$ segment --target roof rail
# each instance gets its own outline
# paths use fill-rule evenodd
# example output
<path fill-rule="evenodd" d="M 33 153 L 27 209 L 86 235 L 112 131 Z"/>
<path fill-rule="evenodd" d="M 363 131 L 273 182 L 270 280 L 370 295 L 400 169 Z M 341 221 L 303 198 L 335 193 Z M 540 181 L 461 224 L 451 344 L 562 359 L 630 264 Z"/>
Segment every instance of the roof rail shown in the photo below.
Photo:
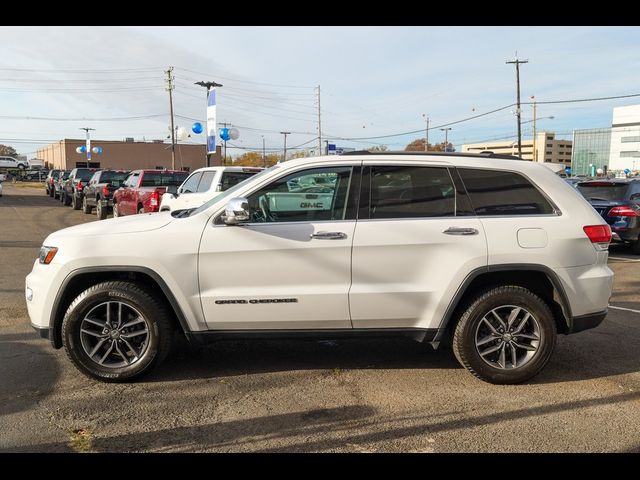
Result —
<path fill-rule="evenodd" d="M 374 151 L 362 150 L 360 151 L 345 152 L 340 156 L 365 155 L 411 155 L 434 156 L 458 156 L 482 158 L 490 158 L 516 160 L 524 160 L 520 157 L 504 154 L 497 154 L 491 151 L 484 151 L 476 153 L 474 152 L 452 152 L 430 151 L 426 152 L 420 151 Z"/>

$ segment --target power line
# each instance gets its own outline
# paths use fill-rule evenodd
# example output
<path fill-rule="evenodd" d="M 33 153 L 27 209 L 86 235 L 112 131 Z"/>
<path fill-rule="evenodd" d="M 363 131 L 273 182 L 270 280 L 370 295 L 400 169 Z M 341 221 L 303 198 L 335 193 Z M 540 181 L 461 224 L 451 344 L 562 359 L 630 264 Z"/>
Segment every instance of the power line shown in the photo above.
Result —
<path fill-rule="evenodd" d="M 152 118 L 163 117 L 167 114 L 156 114 L 135 116 L 121 117 L 90 118 L 85 117 L 73 118 L 51 117 L 26 116 L 4 115 L 0 115 L 0 119 L 27 120 L 54 121 L 124 121 L 145 119 Z"/>
<path fill-rule="evenodd" d="M 222 76 L 218 74 L 215 75 L 219 78 L 242 83 L 270 86 L 273 87 L 289 88 L 306 89 L 311 89 L 315 87 L 295 85 L 274 84 L 270 83 L 250 81 L 248 80 L 243 80 L 235 78 Z M 202 72 L 184 68 L 180 67 L 175 67 L 181 70 L 193 73 L 200 75 L 204 75 L 211 76 L 211 73 Z"/>

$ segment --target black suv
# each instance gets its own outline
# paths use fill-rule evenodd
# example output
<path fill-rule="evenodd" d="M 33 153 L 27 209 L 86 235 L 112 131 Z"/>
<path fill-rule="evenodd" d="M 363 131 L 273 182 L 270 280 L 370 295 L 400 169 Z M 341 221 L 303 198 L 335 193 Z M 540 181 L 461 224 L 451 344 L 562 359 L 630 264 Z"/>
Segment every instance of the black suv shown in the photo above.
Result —
<path fill-rule="evenodd" d="M 580 192 L 600 214 L 610 226 L 612 231 L 612 241 L 614 242 L 630 244 L 635 255 L 640 253 L 640 179 L 599 179 L 579 183 L 577 187 Z"/>
<path fill-rule="evenodd" d="M 85 214 L 91 214 L 93 207 L 96 207 L 96 214 L 99 220 L 106 219 L 109 209 L 113 207 L 113 192 L 119 188 L 127 176 L 129 172 L 122 170 L 103 170 L 95 172 L 88 184 L 83 191 L 82 209 Z"/>
<path fill-rule="evenodd" d="M 93 168 L 76 168 L 71 171 L 68 179 L 64 182 L 61 194 L 61 200 L 64 205 L 71 205 L 74 210 L 79 210 L 81 206 L 83 195 L 83 189 L 93 175 L 99 169 Z"/>

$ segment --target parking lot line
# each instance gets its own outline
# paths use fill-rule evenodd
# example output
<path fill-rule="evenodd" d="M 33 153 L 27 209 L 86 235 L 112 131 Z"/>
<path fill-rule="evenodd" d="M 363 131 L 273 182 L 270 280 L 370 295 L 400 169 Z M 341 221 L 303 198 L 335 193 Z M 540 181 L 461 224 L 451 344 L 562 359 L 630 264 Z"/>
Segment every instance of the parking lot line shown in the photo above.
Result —
<path fill-rule="evenodd" d="M 631 308 L 619 307 L 610 305 L 607 307 L 614 309 L 620 310 L 627 311 L 640 314 L 640 310 L 630 309 Z"/>
<path fill-rule="evenodd" d="M 629 262 L 640 262 L 640 259 L 630 259 L 622 257 L 617 257 L 609 256 L 608 258 L 613 260 Z"/>

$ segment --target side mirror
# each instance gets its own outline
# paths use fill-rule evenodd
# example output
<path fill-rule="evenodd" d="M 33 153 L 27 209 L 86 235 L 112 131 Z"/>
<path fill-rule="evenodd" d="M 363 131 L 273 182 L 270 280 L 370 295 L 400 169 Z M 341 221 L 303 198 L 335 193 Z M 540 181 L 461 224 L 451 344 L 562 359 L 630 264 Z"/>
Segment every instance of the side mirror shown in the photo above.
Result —
<path fill-rule="evenodd" d="M 231 226 L 249 222 L 250 218 L 248 199 L 241 197 L 236 197 L 229 200 L 225 207 L 225 210 L 221 218 L 225 224 Z"/>
<path fill-rule="evenodd" d="M 636 194 L 631 195 L 630 200 L 635 201 L 640 201 L 640 193 L 636 193 Z"/>

